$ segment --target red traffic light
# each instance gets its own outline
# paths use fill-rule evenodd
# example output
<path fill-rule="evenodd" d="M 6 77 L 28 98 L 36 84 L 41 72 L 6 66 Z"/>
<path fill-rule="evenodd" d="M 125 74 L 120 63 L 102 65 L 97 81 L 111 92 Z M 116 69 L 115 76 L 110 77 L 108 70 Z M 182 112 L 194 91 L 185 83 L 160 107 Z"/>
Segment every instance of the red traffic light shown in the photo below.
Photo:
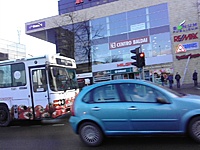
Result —
<path fill-rule="evenodd" d="M 145 55 L 142 51 L 142 53 L 140 53 L 140 57 L 142 58 L 146 56 Z"/>

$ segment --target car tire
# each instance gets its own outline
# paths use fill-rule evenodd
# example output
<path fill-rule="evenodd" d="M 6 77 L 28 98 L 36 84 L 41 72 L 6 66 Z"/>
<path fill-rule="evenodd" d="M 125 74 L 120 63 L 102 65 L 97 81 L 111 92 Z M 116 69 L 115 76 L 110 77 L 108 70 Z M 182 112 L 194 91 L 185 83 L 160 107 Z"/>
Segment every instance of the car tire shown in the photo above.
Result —
<path fill-rule="evenodd" d="M 189 124 L 189 134 L 193 140 L 194 139 L 196 142 L 200 143 L 200 117 L 196 117 L 192 119 Z"/>
<path fill-rule="evenodd" d="M 3 105 L 0 105 L 0 127 L 4 127 L 9 125 L 11 121 L 10 113 L 7 107 Z"/>
<path fill-rule="evenodd" d="M 84 123 L 80 125 L 79 132 L 80 139 L 88 146 L 93 146 L 91 147 L 99 146 L 103 141 L 103 134 L 101 130 L 95 123 L 89 122 L 84 122 Z"/>

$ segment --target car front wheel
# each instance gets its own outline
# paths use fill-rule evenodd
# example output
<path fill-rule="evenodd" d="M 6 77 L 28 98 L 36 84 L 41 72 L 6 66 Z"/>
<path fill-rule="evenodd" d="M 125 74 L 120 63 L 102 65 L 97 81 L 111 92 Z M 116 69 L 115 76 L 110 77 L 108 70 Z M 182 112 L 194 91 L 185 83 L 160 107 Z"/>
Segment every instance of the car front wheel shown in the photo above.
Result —
<path fill-rule="evenodd" d="M 194 118 L 190 121 L 189 128 L 189 133 L 192 138 L 197 142 L 200 143 L 200 117 L 196 117 Z"/>
<path fill-rule="evenodd" d="M 79 135 L 81 139 L 86 145 L 91 146 L 99 146 L 103 141 L 103 134 L 101 130 L 95 123 L 90 122 L 86 122 L 82 124 L 81 123 L 79 130 Z"/>

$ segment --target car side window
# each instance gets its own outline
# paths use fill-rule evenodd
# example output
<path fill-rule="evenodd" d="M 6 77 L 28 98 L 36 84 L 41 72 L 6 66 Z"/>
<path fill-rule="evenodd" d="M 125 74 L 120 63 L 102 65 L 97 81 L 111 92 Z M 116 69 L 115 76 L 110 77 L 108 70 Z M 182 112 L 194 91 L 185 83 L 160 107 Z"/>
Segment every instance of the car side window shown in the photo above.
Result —
<path fill-rule="evenodd" d="M 82 101 L 86 103 L 90 103 L 90 98 L 91 92 L 89 92 L 86 94 L 85 95 L 82 100 Z"/>
<path fill-rule="evenodd" d="M 167 97 L 162 93 L 159 91 L 155 91 L 154 94 L 155 92 L 157 99 L 158 97 L 163 99 L 167 101 L 169 101 Z"/>
<path fill-rule="evenodd" d="M 116 85 L 103 85 L 105 86 L 98 87 L 93 90 L 93 100 L 95 103 L 102 102 L 100 103 L 105 102 L 116 102 L 120 101 L 119 94 L 118 96 Z"/>
<path fill-rule="evenodd" d="M 122 94 L 123 92 L 126 100 L 126 101 L 141 102 L 156 102 L 156 95 L 153 88 L 143 85 L 139 84 L 121 84 L 120 87 L 122 91 Z"/>

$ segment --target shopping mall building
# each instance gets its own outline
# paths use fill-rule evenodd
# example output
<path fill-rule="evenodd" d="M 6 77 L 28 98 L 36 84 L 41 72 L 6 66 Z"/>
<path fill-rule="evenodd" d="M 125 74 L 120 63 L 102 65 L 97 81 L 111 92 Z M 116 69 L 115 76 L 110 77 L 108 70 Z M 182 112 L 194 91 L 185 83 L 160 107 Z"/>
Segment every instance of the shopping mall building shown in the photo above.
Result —
<path fill-rule="evenodd" d="M 200 0 L 150 0 L 152 1 L 143 0 L 58 0 L 59 15 L 33 21 L 26 23 L 26 34 L 56 44 L 56 52 L 63 52 L 70 57 L 70 44 L 73 43 L 74 53 L 78 68 L 77 67 L 78 78 L 89 78 L 93 82 L 124 78 L 138 78 L 138 71 L 132 63 L 130 50 L 141 47 L 141 51 L 145 53 L 146 63 L 144 70 L 146 79 L 151 79 L 158 83 L 161 72 L 166 75 L 172 73 L 175 75 L 177 71 L 182 77 L 182 84 L 193 83 L 192 74 L 195 70 L 200 73 L 199 29 Z M 83 21 L 87 27 L 90 27 L 89 39 L 86 33 L 78 31 L 82 39 L 87 39 L 84 43 L 78 42 L 67 42 L 65 37 L 71 35 L 72 41 L 79 41 L 72 38 L 76 28 Z M 85 43 L 89 44 L 91 59 L 83 50 Z M 61 30 L 62 32 L 57 32 Z"/>

